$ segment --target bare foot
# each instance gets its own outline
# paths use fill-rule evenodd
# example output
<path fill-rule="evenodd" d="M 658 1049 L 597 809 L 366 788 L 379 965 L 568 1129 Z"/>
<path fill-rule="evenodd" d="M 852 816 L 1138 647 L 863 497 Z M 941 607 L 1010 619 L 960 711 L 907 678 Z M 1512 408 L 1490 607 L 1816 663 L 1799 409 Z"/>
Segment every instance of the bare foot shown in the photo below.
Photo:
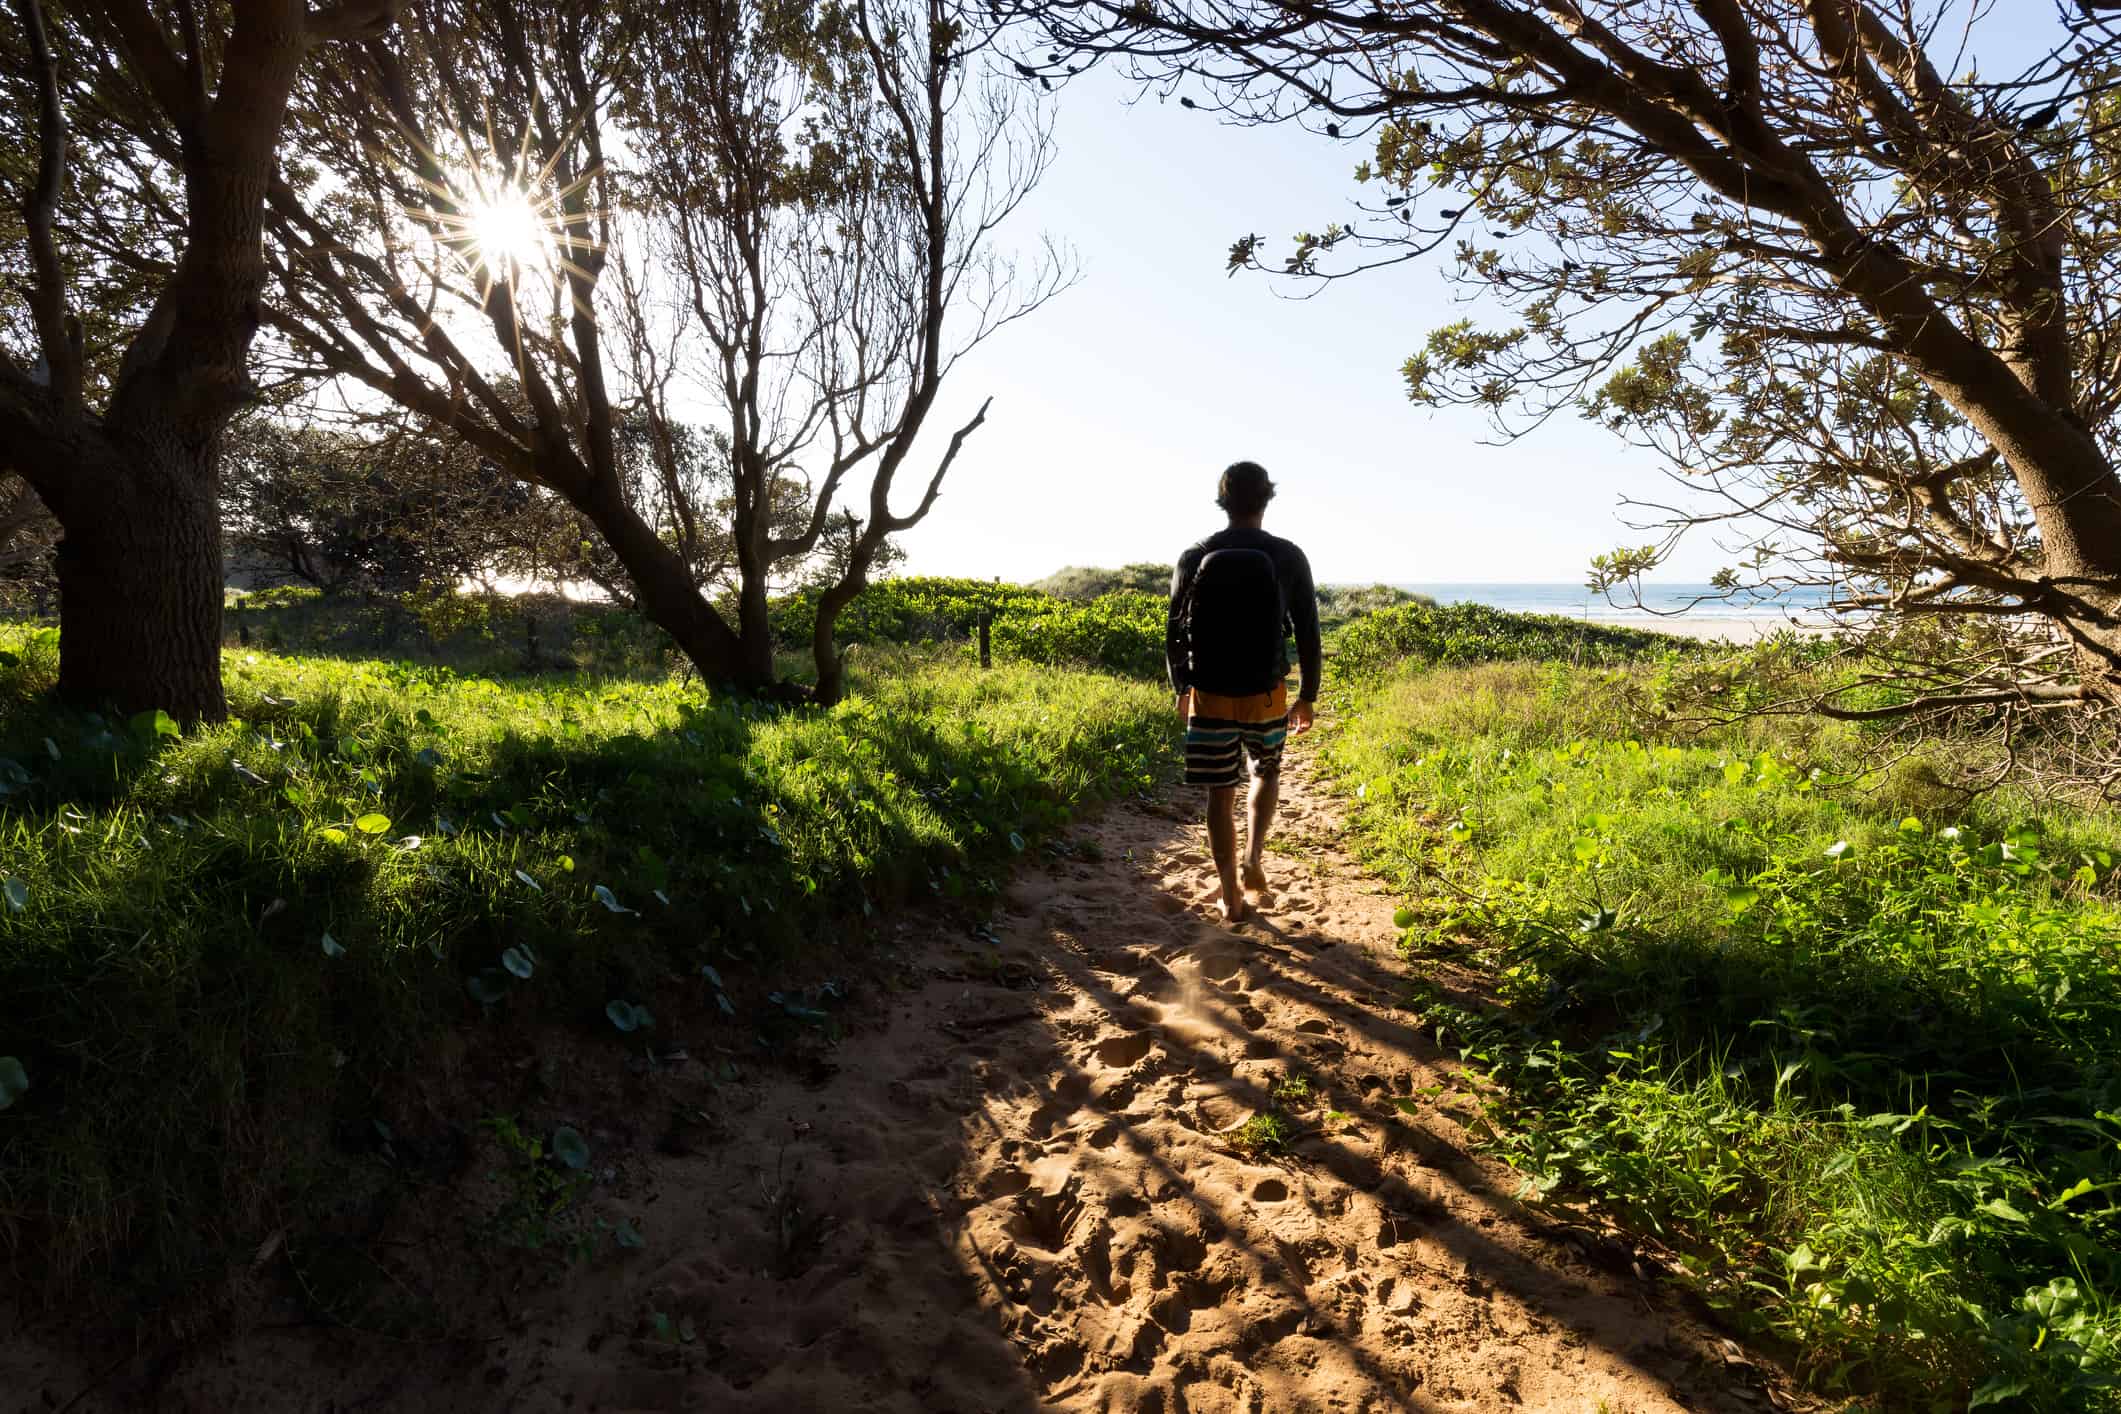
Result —
<path fill-rule="evenodd" d="M 1256 862 L 1248 862 L 1242 866 L 1241 879 L 1244 888 L 1258 894 L 1265 895 L 1270 894 L 1271 890 L 1262 863 Z"/>
<path fill-rule="evenodd" d="M 1222 898 L 1221 903 L 1222 913 L 1227 923 L 1235 924 L 1245 921 L 1249 915 L 1250 911 L 1241 889 L 1230 897 Z"/>

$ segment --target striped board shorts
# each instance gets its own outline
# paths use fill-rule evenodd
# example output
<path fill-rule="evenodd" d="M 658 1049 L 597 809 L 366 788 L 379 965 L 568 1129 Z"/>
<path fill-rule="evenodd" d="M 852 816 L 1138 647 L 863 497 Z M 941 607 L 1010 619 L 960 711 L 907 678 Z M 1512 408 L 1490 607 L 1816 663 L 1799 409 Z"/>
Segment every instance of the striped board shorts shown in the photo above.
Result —
<path fill-rule="evenodd" d="M 1190 692 L 1185 737 L 1185 781 L 1189 786 L 1236 787 L 1244 782 L 1247 766 L 1252 777 L 1267 779 L 1277 776 L 1287 728 L 1287 684 L 1279 682 L 1270 692 L 1237 697 L 1220 696 L 1195 689 Z"/>

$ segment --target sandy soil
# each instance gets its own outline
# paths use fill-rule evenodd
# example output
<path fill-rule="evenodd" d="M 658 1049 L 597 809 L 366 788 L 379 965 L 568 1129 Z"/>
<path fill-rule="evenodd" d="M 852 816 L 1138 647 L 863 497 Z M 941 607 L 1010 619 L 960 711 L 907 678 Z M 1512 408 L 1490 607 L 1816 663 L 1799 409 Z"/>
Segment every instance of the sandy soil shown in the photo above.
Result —
<path fill-rule="evenodd" d="M 611 1081 L 615 1114 L 581 1122 L 600 1156 L 599 1212 L 638 1220 L 647 1249 L 577 1264 L 563 1278 L 520 1283 L 463 1250 L 463 1209 L 479 1201 L 473 1175 L 400 1216 L 367 1250 L 407 1290 L 447 1292 L 448 1338 L 387 1338 L 266 1301 L 246 1334 L 170 1352 L 61 1352 L 20 1339 L 0 1345 L 0 1406 L 88 1410 L 1121 1411 L 1723 1411 L 1786 1405 L 1779 1375 L 1703 1327 L 1659 1282 L 1660 1260 L 1614 1237 L 1521 1210 L 1512 1175 L 1469 1149 L 1475 1104 L 1413 1012 L 1398 1009 L 1392 901 L 1341 852 L 1337 808 L 1307 776 L 1298 752 L 1269 873 L 1280 895 L 1260 920 L 1231 931 L 1208 914 L 1212 875 L 1191 797 L 1117 807 L 1077 831 L 1057 864 L 1020 873 L 986 937 L 910 916 L 898 924 L 898 991 L 862 993 L 868 1017 L 836 1047 L 803 1063 L 722 1069 L 705 1019 L 689 1032 L 691 1061 Z M 1307 1131 L 1281 1159 L 1247 1155 L 1233 1134 L 1299 1074 L 1314 1094 L 1285 1108 Z"/>
<path fill-rule="evenodd" d="M 1812 636 L 1831 632 L 1831 626 L 1777 615 L 1707 618 L 1637 616 L 1602 618 L 1593 615 L 1588 622 L 1604 626 L 1637 628 L 1682 637 L 1707 640 L 1725 639 L 1738 644 L 1751 644 L 1785 629 Z"/>

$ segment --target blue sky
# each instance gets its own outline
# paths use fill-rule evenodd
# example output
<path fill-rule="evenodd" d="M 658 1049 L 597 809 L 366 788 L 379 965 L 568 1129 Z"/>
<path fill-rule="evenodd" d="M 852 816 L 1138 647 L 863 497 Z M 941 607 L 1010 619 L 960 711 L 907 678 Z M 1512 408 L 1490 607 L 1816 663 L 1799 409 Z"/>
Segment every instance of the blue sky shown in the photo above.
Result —
<path fill-rule="evenodd" d="M 1656 494 L 1666 483 L 1657 460 L 1578 420 L 1561 418 L 1522 442 L 1494 447 L 1486 419 L 1469 410 L 1428 411 L 1406 402 L 1397 369 L 1433 327 L 1464 315 L 1435 260 L 1316 288 L 1223 271 L 1227 247 L 1242 234 L 1260 232 L 1278 252 L 1285 235 L 1341 217 L 1357 190 L 1351 174 L 1367 149 L 1285 128 L 1241 130 L 1150 97 L 1128 107 L 1129 87 L 1095 73 L 1068 87 L 1058 106 L 1056 165 L 1003 234 L 1014 245 L 1045 231 L 1075 247 L 1085 278 L 1031 318 L 1005 330 L 953 373 L 930 430 L 961 422 L 986 394 L 995 399 L 988 421 L 968 443 L 933 512 L 903 539 L 914 572 L 1034 579 L 1064 565 L 1164 560 L 1221 523 L 1212 501 L 1216 474 L 1232 459 L 1259 460 L 1282 486 L 1268 525 L 1304 545 L 1321 581 L 1577 581 L 1593 553 L 1646 538 L 1622 527 L 1616 502 L 1623 493 Z M 1705 539 L 1675 562 L 1665 578 L 1700 579 L 1723 560 Z"/>
<path fill-rule="evenodd" d="M 1342 217 L 1357 190 L 1351 174 L 1368 149 L 1287 128 L 1240 129 L 1149 96 L 1129 107 L 1130 86 L 1095 72 L 1073 82 L 1058 101 L 1056 165 L 1002 237 L 1027 247 L 1043 231 L 1074 246 L 1085 279 L 1031 319 L 1007 329 L 955 372 L 929 427 L 953 427 L 992 393 L 990 420 L 968 443 L 932 515 L 903 539 L 914 572 L 1034 579 L 1064 565 L 1164 560 L 1220 523 L 1211 498 L 1219 468 L 1240 457 L 1261 461 L 1283 487 L 1268 525 L 1304 545 L 1322 582 L 1580 581 L 1593 553 L 1654 538 L 1623 525 L 1622 497 L 1662 498 L 1673 488 L 1659 459 L 1569 415 L 1514 444 L 1495 446 L 1487 420 L 1472 410 L 1429 411 L 1406 402 L 1396 370 L 1433 327 L 1465 315 L 1437 257 L 1335 284 L 1309 299 L 1290 298 L 1312 288 L 1223 270 L 1230 242 L 1257 231 L 1278 255 L 1288 234 Z M 2009 0 L 2024 9 L 1982 27 L 1992 66 L 2054 34 L 2051 13 L 2031 0 Z M 1657 575 L 1664 581 L 1704 579 L 1728 557 L 1699 533 Z"/>

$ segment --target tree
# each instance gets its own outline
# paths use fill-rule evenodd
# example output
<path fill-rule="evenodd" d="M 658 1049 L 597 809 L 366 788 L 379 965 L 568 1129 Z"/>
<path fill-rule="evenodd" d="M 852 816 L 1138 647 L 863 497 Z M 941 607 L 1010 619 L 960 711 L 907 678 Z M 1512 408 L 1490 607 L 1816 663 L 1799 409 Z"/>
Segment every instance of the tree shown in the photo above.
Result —
<path fill-rule="evenodd" d="M 55 587 L 50 570 L 51 551 L 57 537 L 57 527 L 29 484 L 20 478 L 0 475 L 0 602 L 29 603 L 42 612 L 42 604 Z"/>
<path fill-rule="evenodd" d="M 985 76 L 982 36 L 929 0 L 858 0 L 852 5 L 611 6 L 584 0 L 435 0 L 409 10 L 398 50 L 371 45 L 321 76 L 300 145 L 307 159 L 346 182 L 276 185 L 272 199 L 282 296 L 269 315 L 281 339 L 320 372 L 361 385 L 464 439 L 507 473 L 554 492 L 582 515 L 624 571 L 633 600 L 712 681 L 758 691 L 776 686 L 766 597 L 777 571 L 811 557 L 863 478 L 868 492 L 814 643 L 820 700 L 842 691 L 831 621 L 866 580 L 888 538 L 924 517 L 978 416 L 956 429 L 911 510 L 896 512 L 889 498 L 956 357 L 1058 287 L 1043 270 L 1019 298 L 988 238 L 1044 168 L 1046 129 L 1023 113 L 1016 88 Z M 688 471 L 675 408 L 698 402 L 717 408 L 730 492 L 721 506 Z M 703 590 L 702 570 L 721 541 L 735 561 L 734 624 Z M 638 418 L 651 476 L 629 475 L 622 443 L 629 418 Z"/>
<path fill-rule="evenodd" d="M 14 0 L 4 137 L 35 160 L 9 171 L 22 222 L 6 256 L 24 291 L 29 338 L 7 327 L 0 353 L 0 466 L 25 478 L 64 530 L 56 555 L 61 597 L 60 693 L 74 701 L 163 708 L 187 720 L 224 715 L 219 656 L 222 595 L 217 466 L 225 427 L 255 393 L 246 366 L 266 276 L 260 248 L 263 200 L 288 103 L 309 52 L 330 41 L 377 33 L 392 20 L 392 0 L 345 0 L 313 9 L 299 0 L 250 0 L 224 9 L 179 3 L 174 38 L 144 0 L 113 0 L 66 9 L 53 26 L 39 0 Z"/>
<path fill-rule="evenodd" d="M 1572 405 L 1664 453 L 1683 477 L 1721 499 L 1677 508 L 1674 529 L 1711 523 L 1752 529 L 1726 591 L 1798 581 L 1830 585 L 1908 668 L 1897 700 L 1856 708 L 1836 696 L 1818 705 L 1847 716 L 1976 708 L 2012 718 L 2057 705 L 2113 706 L 2121 697 L 2121 485 L 2110 453 L 2121 408 L 2121 236 L 2112 213 L 2118 139 L 2113 36 L 2067 9 L 2082 41 L 2002 79 L 1954 73 L 1963 31 L 1988 7 L 1951 0 L 1452 0 L 1389 8 L 1292 0 L 1046 0 L 1023 8 L 1072 54 L 1121 54 L 1142 79 L 1240 122 L 1294 121 L 1374 147 L 1357 176 L 1375 192 L 1346 219 L 1298 236 L 1279 269 L 1300 278 L 1334 279 L 1452 246 L 1458 275 L 1518 316 L 1497 328 L 1466 320 L 1435 332 L 1404 368 L 1415 401 L 1489 408 L 1507 433 Z M 1604 558 L 1600 582 L 1624 583 L 1660 558 L 1670 542 Z M 1257 235 L 1232 248 L 1232 268 L 1274 264 Z"/>
<path fill-rule="evenodd" d="M 355 586 L 394 594 L 420 588 L 453 589 L 465 580 L 535 572 L 551 530 L 530 489 L 483 461 L 457 439 L 435 437 L 417 429 L 385 429 L 378 435 L 321 421 L 297 424 L 282 417 L 261 415 L 242 419 L 232 431 L 224 465 L 223 514 L 227 548 L 234 559 L 260 580 L 304 583 L 329 592 Z"/>

